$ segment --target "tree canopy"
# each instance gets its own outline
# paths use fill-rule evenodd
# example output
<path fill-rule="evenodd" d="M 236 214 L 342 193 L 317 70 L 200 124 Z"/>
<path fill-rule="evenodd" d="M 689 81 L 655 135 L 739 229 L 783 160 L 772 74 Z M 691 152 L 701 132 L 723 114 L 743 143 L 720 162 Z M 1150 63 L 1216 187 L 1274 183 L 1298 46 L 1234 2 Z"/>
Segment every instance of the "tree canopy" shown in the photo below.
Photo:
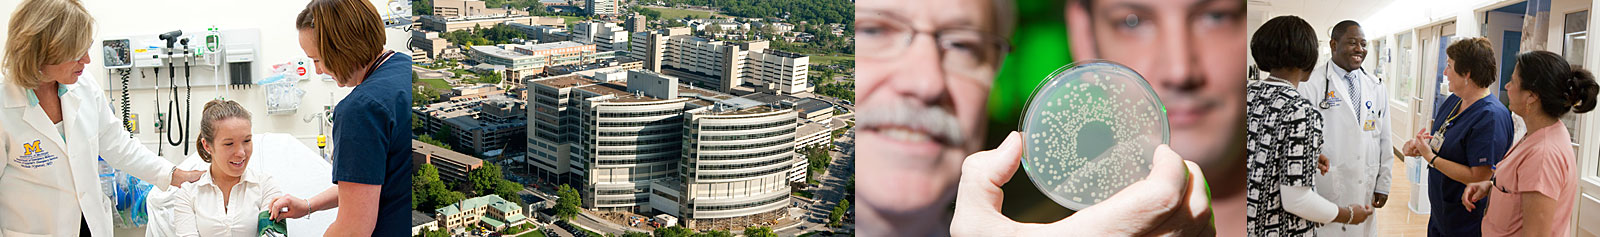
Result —
<path fill-rule="evenodd" d="M 721 9 L 723 15 L 751 18 L 759 18 L 778 17 L 788 12 L 790 21 L 795 22 L 804 21 L 814 24 L 839 23 L 848 25 L 853 24 L 854 8 L 853 2 L 848 0 L 759 0 L 755 1 L 749 0 L 665 0 L 670 4 L 681 4 L 716 7 Z"/>

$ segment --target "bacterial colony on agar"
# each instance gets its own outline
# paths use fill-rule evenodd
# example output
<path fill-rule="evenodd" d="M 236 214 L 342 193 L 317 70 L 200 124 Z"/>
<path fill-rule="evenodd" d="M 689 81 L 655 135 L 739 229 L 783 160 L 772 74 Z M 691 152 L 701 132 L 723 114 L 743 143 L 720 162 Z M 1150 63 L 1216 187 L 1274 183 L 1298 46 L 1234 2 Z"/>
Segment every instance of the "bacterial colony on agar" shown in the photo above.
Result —
<path fill-rule="evenodd" d="M 1164 107 L 1148 83 L 1134 71 L 1122 65 L 1107 61 L 1090 61 L 1066 66 L 1053 73 L 1032 95 L 1021 124 L 1024 138 L 1023 168 L 1035 185 L 1056 203 L 1073 210 L 1081 210 L 1100 202 L 1148 175 L 1154 150 L 1157 146 L 1169 142 L 1168 123 Z"/>

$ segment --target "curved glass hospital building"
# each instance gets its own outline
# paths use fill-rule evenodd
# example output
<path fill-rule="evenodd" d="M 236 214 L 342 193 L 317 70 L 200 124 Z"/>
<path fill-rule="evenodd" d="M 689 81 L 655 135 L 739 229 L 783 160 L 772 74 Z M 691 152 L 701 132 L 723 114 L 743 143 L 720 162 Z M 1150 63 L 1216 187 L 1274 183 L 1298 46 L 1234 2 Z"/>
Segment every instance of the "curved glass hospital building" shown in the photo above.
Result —
<path fill-rule="evenodd" d="M 729 228 L 781 218 L 790 201 L 790 182 L 805 159 L 796 155 L 797 131 L 805 119 L 793 103 L 769 103 L 679 84 L 677 78 L 648 71 L 628 70 L 624 81 L 571 75 L 530 80 L 528 161 L 535 177 L 561 184 L 567 184 L 580 191 L 584 208 L 601 211 L 625 211 L 646 214 L 667 214 L 680 217 L 689 228 Z"/>

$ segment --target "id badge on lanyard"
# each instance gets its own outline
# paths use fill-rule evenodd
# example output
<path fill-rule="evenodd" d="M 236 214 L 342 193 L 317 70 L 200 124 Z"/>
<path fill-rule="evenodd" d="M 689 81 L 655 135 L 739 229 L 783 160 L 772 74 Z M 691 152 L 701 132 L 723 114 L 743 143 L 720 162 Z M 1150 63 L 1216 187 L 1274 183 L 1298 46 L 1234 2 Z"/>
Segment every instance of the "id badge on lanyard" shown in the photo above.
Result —
<path fill-rule="evenodd" d="M 1376 130 L 1377 112 L 1373 108 L 1373 101 L 1369 100 L 1363 102 L 1362 106 L 1364 106 L 1363 123 L 1363 131 L 1370 132 Z"/>
<path fill-rule="evenodd" d="M 1440 129 L 1434 131 L 1432 135 L 1432 139 L 1428 139 L 1430 147 L 1435 151 L 1439 151 L 1441 149 L 1445 133 L 1444 133 L 1451 125 L 1451 121 L 1447 121 L 1440 125 Z"/>

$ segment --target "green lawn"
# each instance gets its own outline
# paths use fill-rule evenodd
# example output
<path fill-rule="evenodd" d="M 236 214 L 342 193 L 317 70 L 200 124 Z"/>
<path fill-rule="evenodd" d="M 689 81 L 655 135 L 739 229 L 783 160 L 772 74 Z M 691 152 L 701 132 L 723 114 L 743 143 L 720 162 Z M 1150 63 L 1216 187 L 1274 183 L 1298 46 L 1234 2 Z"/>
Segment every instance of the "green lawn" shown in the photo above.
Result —
<path fill-rule="evenodd" d="M 453 69 L 448 71 L 454 73 L 457 78 L 462 77 L 466 75 L 476 75 L 476 74 L 470 71 L 463 69 Z"/>
<path fill-rule="evenodd" d="M 584 17 L 570 16 L 557 16 L 559 17 L 563 19 L 564 19 L 564 24 L 569 24 L 567 25 L 573 24 L 584 21 Z"/>
<path fill-rule="evenodd" d="M 519 237 L 544 237 L 545 235 L 540 231 L 533 231 L 528 233 L 517 236 Z"/>
<path fill-rule="evenodd" d="M 813 194 L 809 191 L 806 191 L 802 190 L 800 191 L 794 191 L 793 190 L 792 195 L 797 196 L 808 198 L 813 198 Z"/>
<path fill-rule="evenodd" d="M 690 10 L 672 8 L 658 7 L 645 7 L 661 12 L 661 17 L 664 19 L 680 19 L 685 16 L 692 15 L 696 18 L 708 18 L 713 12 L 708 11 Z"/>
<path fill-rule="evenodd" d="M 443 79 L 419 79 L 419 81 L 425 84 L 429 87 L 434 90 L 449 90 L 451 87 L 448 82 Z"/>
<path fill-rule="evenodd" d="M 836 61 L 845 61 L 854 60 L 854 55 L 810 55 L 810 65 L 826 65 Z"/>
<path fill-rule="evenodd" d="M 808 74 L 816 77 L 820 77 L 824 74 L 823 73 L 822 71 L 814 70 L 807 70 Z M 832 82 L 832 78 L 826 78 L 823 82 L 822 84 L 830 83 Z M 819 64 L 812 64 L 815 65 L 821 65 Z"/>

